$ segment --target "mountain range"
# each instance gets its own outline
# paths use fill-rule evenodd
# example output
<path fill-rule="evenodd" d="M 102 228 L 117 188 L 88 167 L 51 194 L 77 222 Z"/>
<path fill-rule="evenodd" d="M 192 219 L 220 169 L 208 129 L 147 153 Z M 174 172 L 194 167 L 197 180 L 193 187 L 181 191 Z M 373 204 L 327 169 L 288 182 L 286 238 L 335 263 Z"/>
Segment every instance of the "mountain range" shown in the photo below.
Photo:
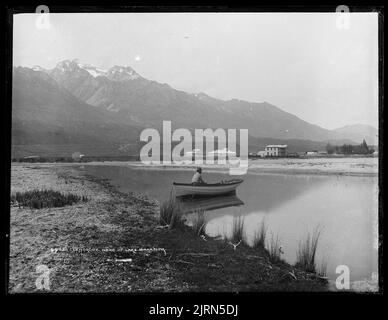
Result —
<path fill-rule="evenodd" d="M 213 98 L 203 93 L 194 94 L 174 89 L 169 85 L 146 79 L 129 66 L 115 66 L 106 70 L 74 60 L 66 60 L 58 63 L 55 68 L 49 70 L 36 66 L 32 68 L 20 67 L 13 67 L 12 92 L 12 156 L 17 157 L 29 155 L 49 155 L 64 156 L 76 151 L 89 155 L 114 155 L 137 154 L 141 145 L 138 138 L 142 129 L 151 128 L 161 129 L 163 120 L 172 120 L 173 129 L 182 127 L 190 129 L 199 128 L 245 128 L 249 130 L 249 139 L 250 151 L 256 151 L 266 144 L 275 143 L 289 144 L 293 151 L 304 151 L 323 148 L 327 142 L 338 143 L 360 143 L 364 138 L 369 143 L 376 141 L 377 129 L 359 125 L 330 130 L 309 123 L 266 102 L 256 103 L 234 99 L 225 101 Z"/>
<path fill-rule="evenodd" d="M 349 125 L 338 128 L 333 130 L 333 131 L 354 141 L 360 141 L 364 139 L 365 139 L 368 144 L 377 144 L 378 138 L 378 129 L 370 125 L 360 124 L 352 124 L 354 125 Z"/>

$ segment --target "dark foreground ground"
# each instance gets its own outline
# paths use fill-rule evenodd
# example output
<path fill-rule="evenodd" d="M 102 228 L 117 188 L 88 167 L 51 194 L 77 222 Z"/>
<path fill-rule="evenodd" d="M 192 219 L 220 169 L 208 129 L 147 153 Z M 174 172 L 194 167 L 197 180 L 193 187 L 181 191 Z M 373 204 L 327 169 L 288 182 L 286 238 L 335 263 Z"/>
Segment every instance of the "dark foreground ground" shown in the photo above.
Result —
<path fill-rule="evenodd" d="M 106 181 L 85 175 L 80 165 L 62 166 L 16 164 L 12 166 L 11 192 L 45 188 L 87 196 L 90 200 L 86 203 L 77 204 L 60 208 L 31 209 L 11 207 L 10 228 L 9 291 L 13 293 L 24 292 L 43 292 L 36 288 L 36 280 L 42 273 L 37 266 L 46 265 L 48 271 L 50 288 L 45 292 L 150 292 L 221 291 L 233 292 L 254 291 L 327 291 L 326 283 L 312 274 L 306 273 L 283 262 L 276 264 L 270 262 L 266 251 L 241 245 L 235 249 L 225 241 L 208 238 L 199 238 L 188 226 L 177 229 L 160 228 L 158 221 L 158 203 L 137 193 L 126 194 L 119 192 Z"/>

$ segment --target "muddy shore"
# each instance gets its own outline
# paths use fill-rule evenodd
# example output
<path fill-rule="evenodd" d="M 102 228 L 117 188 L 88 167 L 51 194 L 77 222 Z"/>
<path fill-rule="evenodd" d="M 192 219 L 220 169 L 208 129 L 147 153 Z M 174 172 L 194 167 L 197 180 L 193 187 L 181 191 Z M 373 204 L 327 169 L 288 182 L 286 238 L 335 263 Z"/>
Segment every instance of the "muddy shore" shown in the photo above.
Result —
<path fill-rule="evenodd" d="M 27 292 L 42 292 L 34 285 L 39 274 L 36 267 L 44 264 L 49 270 L 50 292 L 196 292 L 213 291 L 234 292 L 257 291 L 327 291 L 327 284 L 313 274 L 306 273 L 284 262 L 274 264 L 270 262 L 268 252 L 242 245 L 238 246 L 236 250 L 225 241 L 209 238 L 199 238 L 188 226 L 177 229 L 160 228 L 158 221 L 158 202 L 141 194 L 120 192 L 111 186 L 108 181 L 91 176 L 86 175 L 77 169 L 80 164 L 65 165 L 35 164 L 12 164 L 11 179 L 11 192 L 45 188 L 87 196 L 89 202 L 58 208 L 34 209 L 11 207 L 10 216 L 10 232 L 9 289 L 10 293 Z"/>

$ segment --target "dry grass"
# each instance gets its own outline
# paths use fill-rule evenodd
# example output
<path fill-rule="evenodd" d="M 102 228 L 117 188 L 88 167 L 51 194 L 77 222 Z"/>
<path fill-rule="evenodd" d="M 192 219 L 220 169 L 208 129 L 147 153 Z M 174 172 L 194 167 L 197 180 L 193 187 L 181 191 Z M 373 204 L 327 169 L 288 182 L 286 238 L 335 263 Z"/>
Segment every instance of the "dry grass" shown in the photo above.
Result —
<path fill-rule="evenodd" d="M 63 207 L 67 205 L 72 205 L 81 201 L 86 203 L 89 199 L 85 196 L 80 196 L 75 194 L 69 193 L 65 194 L 58 191 L 50 190 L 40 190 L 36 189 L 36 190 L 21 192 L 16 192 L 11 195 L 11 204 L 20 206 L 21 207 L 28 207 L 32 209 L 50 208 L 57 207 Z"/>

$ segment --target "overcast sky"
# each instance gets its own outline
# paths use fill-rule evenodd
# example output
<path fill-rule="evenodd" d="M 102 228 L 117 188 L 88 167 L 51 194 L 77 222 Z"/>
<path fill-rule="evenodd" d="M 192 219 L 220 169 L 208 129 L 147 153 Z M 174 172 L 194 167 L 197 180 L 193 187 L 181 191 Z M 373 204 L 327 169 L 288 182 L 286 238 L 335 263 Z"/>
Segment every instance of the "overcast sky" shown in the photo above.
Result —
<path fill-rule="evenodd" d="M 65 59 L 77 59 L 106 69 L 114 65 L 129 65 L 145 78 L 168 84 L 177 89 L 192 92 L 202 92 L 221 99 L 234 98 L 256 102 L 266 101 L 309 122 L 331 129 L 349 124 L 362 123 L 378 126 L 378 31 L 377 14 L 350 14 L 350 29 L 339 29 L 336 24 L 337 14 L 246 14 L 189 14 L 185 13 L 169 14 L 61 14 L 50 13 L 50 29 L 38 29 L 35 24 L 36 15 L 26 14 L 14 16 L 14 65 L 30 66 L 39 65 L 45 68 L 53 68 L 58 61 Z"/>

